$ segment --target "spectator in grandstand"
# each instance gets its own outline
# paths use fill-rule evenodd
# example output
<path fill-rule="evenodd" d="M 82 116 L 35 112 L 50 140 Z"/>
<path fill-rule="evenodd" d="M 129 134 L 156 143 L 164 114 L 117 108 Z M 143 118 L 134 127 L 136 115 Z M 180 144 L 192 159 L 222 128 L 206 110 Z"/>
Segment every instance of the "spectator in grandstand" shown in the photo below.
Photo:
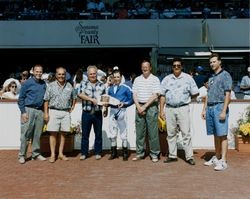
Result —
<path fill-rule="evenodd" d="M 222 68 L 221 63 L 221 59 L 219 55 L 214 53 L 209 57 L 210 67 L 214 72 L 213 76 L 209 78 L 208 85 L 208 93 L 205 99 L 203 108 L 202 113 L 202 118 L 206 120 L 207 135 L 214 135 L 215 152 L 215 156 L 214 156 L 208 161 L 204 163 L 205 166 L 209 166 L 214 165 L 214 170 L 219 171 L 227 169 L 228 165 L 227 164 L 227 158 L 228 142 L 227 138 L 228 130 L 228 124 L 229 110 L 228 106 L 230 102 L 230 94 L 232 87 L 232 79 L 230 74 Z"/>
<path fill-rule="evenodd" d="M 136 114 L 135 118 L 136 128 L 136 156 L 131 160 L 135 161 L 143 159 L 145 155 L 145 150 L 144 148 L 146 133 L 148 133 L 148 137 L 150 150 L 150 155 L 152 162 L 156 163 L 159 159 L 160 150 L 158 130 L 158 98 L 160 94 L 160 82 L 158 78 L 151 73 L 152 67 L 150 61 L 144 60 L 141 64 L 141 69 L 142 73 L 140 76 L 136 77 L 132 88 L 134 102 L 136 107 Z"/>
<path fill-rule="evenodd" d="M 191 98 L 196 97 L 199 93 L 198 88 L 193 78 L 189 74 L 182 72 L 183 66 L 181 58 L 174 58 L 172 61 L 172 67 L 173 73 L 168 75 L 162 80 L 161 85 L 160 110 L 160 115 L 161 119 L 166 120 L 167 126 L 167 140 L 169 148 L 169 153 L 168 158 L 163 162 L 166 163 L 177 162 L 177 129 L 179 128 L 182 134 L 183 142 L 183 148 L 185 152 L 185 158 L 187 163 L 191 165 L 195 165 L 194 157 L 193 156 L 192 139 L 190 129 L 190 119 L 189 115 L 190 111 L 189 103 L 191 102 Z"/>
<path fill-rule="evenodd" d="M 21 141 L 19 153 L 19 157 L 18 159 L 20 164 L 24 164 L 26 160 L 26 155 L 28 143 L 31 138 L 32 142 L 32 159 L 37 159 L 43 161 L 47 160 L 40 153 L 40 138 L 42 131 L 44 123 L 43 104 L 43 98 L 45 93 L 46 85 L 44 81 L 41 78 L 43 71 L 43 67 L 40 65 L 35 65 L 33 68 L 33 76 L 25 81 L 22 85 L 19 96 L 18 101 L 18 106 L 21 112 L 21 132 L 20 141 Z"/>
<path fill-rule="evenodd" d="M 126 108 L 132 104 L 133 102 L 132 93 L 131 88 L 126 85 L 121 83 L 122 76 L 120 71 L 118 70 L 114 70 L 113 72 L 114 84 L 110 87 L 108 91 L 108 95 L 120 101 L 120 104 L 110 105 L 109 126 L 110 131 L 108 133 L 108 137 L 110 138 L 111 142 L 111 155 L 108 160 L 111 160 L 117 158 L 118 158 L 117 149 L 117 134 L 119 131 L 122 142 L 123 152 L 123 160 L 126 161 L 128 160 L 128 150 L 127 133 L 126 112 Z"/>
<path fill-rule="evenodd" d="M 244 99 L 250 99 L 250 65 L 247 69 L 247 75 L 244 76 L 241 81 L 240 85 L 240 89 L 243 91 L 244 95 Z"/>
<path fill-rule="evenodd" d="M 58 132 L 60 135 L 60 139 L 58 159 L 67 161 L 69 160 L 63 153 L 65 141 L 65 134 L 70 132 L 70 128 L 71 124 L 70 114 L 73 110 L 75 106 L 77 96 L 71 84 L 66 81 L 66 69 L 63 67 L 58 67 L 55 74 L 56 80 L 52 82 L 47 86 L 44 98 L 44 119 L 47 124 L 47 130 L 50 134 L 50 147 L 51 155 L 49 159 L 49 163 L 54 163 L 56 159 L 55 151 L 56 149 L 56 139 Z"/>
<path fill-rule="evenodd" d="M 94 128 L 95 138 L 94 151 L 96 160 L 101 159 L 102 151 L 102 125 L 103 121 L 102 112 L 102 107 L 98 103 L 98 99 L 101 95 L 105 94 L 105 85 L 97 79 L 97 73 L 98 69 L 95 65 L 91 65 L 87 67 L 87 72 L 88 80 L 85 82 L 81 82 L 80 87 L 78 94 L 78 97 L 82 99 L 82 134 L 81 149 L 81 153 L 80 160 L 84 160 L 88 157 L 89 151 L 89 137 L 92 126 L 92 124 Z M 107 115 L 107 109 L 104 105 L 104 109 L 103 114 L 105 118 Z"/>
<path fill-rule="evenodd" d="M 115 13 L 114 18 L 119 19 L 128 19 L 128 9 L 124 6 L 126 5 L 120 5 L 115 11 Z"/>
<path fill-rule="evenodd" d="M 156 8 L 157 3 L 152 3 L 148 12 L 149 12 L 150 16 L 149 18 L 152 19 L 159 19 L 160 17 L 160 12 L 157 8 L 157 6 Z"/>

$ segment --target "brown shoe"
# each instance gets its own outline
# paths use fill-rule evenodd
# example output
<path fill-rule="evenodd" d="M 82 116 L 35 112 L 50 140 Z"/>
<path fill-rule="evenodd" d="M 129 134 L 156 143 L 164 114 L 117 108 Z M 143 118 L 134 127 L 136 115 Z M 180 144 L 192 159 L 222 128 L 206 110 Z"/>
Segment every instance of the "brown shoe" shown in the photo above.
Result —
<path fill-rule="evenodd" d="M 58 156 L 58 159 L 61 160 L 68 161 L 70 159 L 68 158 L 64 155 L 61 156 Z"/>
<path fill-rule="evenodd" d="M 49 159 L 50 164 L 51 163 L 54 163 L 55 161 L 55 157 L 52 157 L 52 155 Z"/>

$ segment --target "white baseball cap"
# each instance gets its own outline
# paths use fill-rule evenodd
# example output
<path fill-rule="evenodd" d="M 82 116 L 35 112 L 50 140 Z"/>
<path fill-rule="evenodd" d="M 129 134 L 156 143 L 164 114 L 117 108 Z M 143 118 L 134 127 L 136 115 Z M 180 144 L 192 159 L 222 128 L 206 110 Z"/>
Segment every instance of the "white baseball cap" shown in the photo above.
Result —
<path fill-rule="evenodd" d="M 113 69 L 114 70 L 119 70 L 119 67 L 118 66 L 114 66 Z"/>

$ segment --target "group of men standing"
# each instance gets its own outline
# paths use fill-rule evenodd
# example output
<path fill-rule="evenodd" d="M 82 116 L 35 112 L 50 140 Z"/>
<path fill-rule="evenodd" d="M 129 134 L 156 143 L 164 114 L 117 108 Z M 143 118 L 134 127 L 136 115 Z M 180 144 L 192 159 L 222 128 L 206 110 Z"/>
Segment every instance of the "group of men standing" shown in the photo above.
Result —
<path fill-rule="evenodd" d="M 93 125 L 95 135 L 94 148 L 94 152 L 96 160 L 102 159 L 102 129 L 103 117 L 107 116 L 108 107 L 110 107 L 109 122 L 109 130 L 108 135 L 111 142 L 111 151 L 110 160 L 117 158 L 117 135 L 119 131 L 122 140 L 123 154 L 123 161 L 128 160 L 127 125 L 125 117 L 127 107 L 134 103 L 136 108 L 135 122 L 136 136 L 136 156 L 131 160 L 136 161 L 145 158 L 145 141 L 146 135 L 148 135 L 149 145 L 149 153 L 151 160 L 155 163 L 159 161 L 160 153 L 160 147 L 158 131 L 158 116 L 167 121 L 167 139 L 169 150 L 168 156 L 164 163 L 176 162 L 178 160 L 177 153 L 177 133 L 181 132 L 183 139 L 183 146 L 186 162 L 191 165 L 195 165 L 192 146 L 192 140 L 190 130 L 189 105 L 191 98 L 196 97 L 199 93 L 198 88 L 193 78 L 188 74 L 182 71 L 183 67 L 183 61 L 179 58 L 172 59 L 172 73 L 166 76 L 161 82 L 151 71 L 152 69 L 151 63 L 147 60 L 142 61 L 141 66 L 142 74 L 135 78 L 132 89 L 121 83 L 121 73 L 118 69 L 113 71 L 114 83 L 108 90 L 109 96 L 116 98 L 120 102 L 117 104 L 99 103 L 98 100 L 106 91 L 105 85 L 101 82 L 97 80 L 97 67 L 92 65 L 87 68 L 88 81 L 81 82 L 77 95 L 82 101 L 82 132 L 81 153 L 80 160 L 84 160 L 88 158 L 89 154 L 89 134 Z M 32 157 L 35 159 L 45 160 L 39 152 L 39 140 L 42 131 L 43 121 L 48 122 L 48 131 L 50 131 L 52 136 L 50 140 L 51 156 L 49 160 L 52 164 L 55 160 L 55 154 L 54 149 L 56 132 L 68 132 L 70 123 L 70 112 L 74 109 L 76 97 L 74 93 L 74 89 L 67 84 L 63 77 L 66 70 L 61 67 L 56 70 L 56 81 L 50 84 L 46 87 L 40 78 L 42 71 L 42 66 L 35 66 L 33 79 L 28 81 L 21 89 L 19 101 L 19 106 L 22 116 L 21 146 L 19 156 L 19 162 L 24 164 L 26 151 L 26 141 L 32 137 L 35 144 L 33 148 Z M 209 79 L 208 94 L 205 100 L 203 110 L 201 114 L 206 121 L 207 129 L 208 134 L 213 134 L 215 138 L 215 147 L 216 155 L 204 165 L 215 165 L 215 170 L 223 170 L 227 168 L 227 143 L 228 121 L 228 105 L 230 101 L 230 93 L 232 86 L 232 79 L 228 72 L 222 69 L 220 56 L 217 54 L 212 54 L 209 59 L 211 68 L 215 74 Z M 58 159 L 65 160 L 69 160 L 63 153 L 63 133 L 62 134 Z M 27 116 L 30 113 L 39 115 L 39 123 L 36 117 L 31 115 Z M 35 86 L 34 88 L 28 83 L 32 81 Z M 44 102 L 44 116 L 42 111 Z"/>

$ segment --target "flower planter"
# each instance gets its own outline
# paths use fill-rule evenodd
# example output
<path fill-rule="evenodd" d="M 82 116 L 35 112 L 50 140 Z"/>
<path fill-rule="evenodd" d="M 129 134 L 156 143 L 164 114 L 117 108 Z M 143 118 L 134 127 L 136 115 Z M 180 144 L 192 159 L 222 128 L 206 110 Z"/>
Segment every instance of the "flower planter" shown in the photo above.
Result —
<path fill-rule="evenodd" d="M 42 135 L 40 139 L 40 149 L 42 153 L 50 153 L 50 152 L 49 135 L 45 134 L 46 135 Z M 68 135 L 66 135 L 65 138 L 64 152 L 72 152 L 74 149 L 74 135 L 72 134 Z M 60 136 L 58 133 L 56 144 L 56 153 L 58 153 L 60 141 Z"/>
<path fill-rule="evenodd" d="M 246 136 L 236 135 L 235 138 L 235 149 L 240 152 L 249 152 L 250 154 L 250 136 Z"/>

